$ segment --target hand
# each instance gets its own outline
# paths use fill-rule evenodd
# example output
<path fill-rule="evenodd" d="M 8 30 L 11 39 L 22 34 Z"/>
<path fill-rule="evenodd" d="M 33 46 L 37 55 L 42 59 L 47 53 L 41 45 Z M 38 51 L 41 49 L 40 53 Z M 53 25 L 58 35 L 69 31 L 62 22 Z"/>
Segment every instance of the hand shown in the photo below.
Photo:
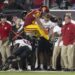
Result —
<path fill-rule="evenodd" d="M 36 17 L 34 13 L 33 16 L 34 17 Z"/>

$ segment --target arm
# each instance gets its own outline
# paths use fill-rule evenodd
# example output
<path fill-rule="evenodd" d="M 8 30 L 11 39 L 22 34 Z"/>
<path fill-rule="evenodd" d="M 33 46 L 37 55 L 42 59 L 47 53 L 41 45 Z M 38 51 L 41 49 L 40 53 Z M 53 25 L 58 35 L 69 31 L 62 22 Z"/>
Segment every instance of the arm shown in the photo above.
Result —
<path fill-rule="evenodd" d="M 73 35 L 74 39 L 74 43 L 73 43 L 75 47 L 75 24 L 73 28 L 72 27 L 72 32 L 74 36 Z"/>
<path fill-rule="evenodd" d="M 24 24 L 22 24 L 20 28 L 19 27 L 18 32 L 20 32 L 23 28 Z"/>
<path fill-rule="evenodd" d="M 58 47 L 59 45 L 62 40 L 62 36 L 61 36 L 57 39 L 59 39 L 58 43 Z"/>

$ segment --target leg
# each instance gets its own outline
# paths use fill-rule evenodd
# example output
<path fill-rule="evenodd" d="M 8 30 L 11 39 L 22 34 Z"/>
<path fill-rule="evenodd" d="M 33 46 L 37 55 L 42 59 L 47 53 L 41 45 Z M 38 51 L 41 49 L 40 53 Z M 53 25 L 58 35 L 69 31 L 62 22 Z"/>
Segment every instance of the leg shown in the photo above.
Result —
<path fill-rule="evenodd" d="M 10 47 L 8 46 L 6 46 L 6 52 L 7 58 L 11 56 Z"/>
<path fill-rule="evenodd" d="M 52 68 L 55 69 L 56 69 L 57 61 L 58 56 L 60 52 L 60 47 L 56 46 L 54 48 L 52 60 Z"/>
<path fill-rule="evenodd" d="M 68 64 L 67 53 L 67 46 L 62 46 L 61 53 L 61 57 L 63 64 L 64 62 L 64 67 L 61 67 L 67 69 L 68 68 Z"/>
<path fill-rule="evenodd" d="M 34 50 L 31 54 L 32 56 L 29 58 L 31 63 L 31 69 L 34 70 L 35 68 L 36 58 L 36 54 Z M 32 58 L 31 59 L 31 57 L 32 57 Z"/>
<path fill-rule="evenodd" d="M 37 57 L 38 59 L 38 67 L 36 68 L 40 69 L 41 65 L 41 62 L 43 62 L 42 58 L 43 60 L 43 54 L 39 49 L 38 51 Z"/>
<path fill-rule="evenodd" d="M 74 46 L 73 45 L 69 45 L 68 48 L 67 54 L 68 58 L 68 69 L 69 69 L 73 70 L 74 68 L 73 62 L 74 60 L 74 53 L 75 55 L 74 50 Z"/>
<path fill-rule="evenodd" d="M 5 48 L 2 44 L 1 48 L 1 52 L 2 60 L 2 64 L 5 64 L 6 59 L 5 54 L 6 56 Z"/>

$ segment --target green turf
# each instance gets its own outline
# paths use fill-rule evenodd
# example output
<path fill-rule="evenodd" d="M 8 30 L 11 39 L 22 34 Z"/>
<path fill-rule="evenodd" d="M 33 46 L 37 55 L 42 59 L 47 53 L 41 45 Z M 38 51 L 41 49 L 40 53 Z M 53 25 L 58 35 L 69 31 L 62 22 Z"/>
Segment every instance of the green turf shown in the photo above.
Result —
<path fill-rule="evenodd" d="M 75 75 L 75 72 L 0 72 L 0 75 Z"/>

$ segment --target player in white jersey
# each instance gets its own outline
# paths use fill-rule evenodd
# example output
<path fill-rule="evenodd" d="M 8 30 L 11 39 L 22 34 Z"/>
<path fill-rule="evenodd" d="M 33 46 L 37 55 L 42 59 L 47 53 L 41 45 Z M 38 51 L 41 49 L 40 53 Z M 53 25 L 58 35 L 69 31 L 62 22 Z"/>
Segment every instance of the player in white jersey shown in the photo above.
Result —
<path fill-rule="evenodd" d="M 62 40 L 60 43 L 60 38 L 61 30 L 61 26 L 60 25 L 56 25 L 53 29 L 53 33 L 54 35 L 57 34 L 58 36 L 58 38 L 54 45 L 53 53 L 52 60 L 52 66 L 53 70 L 57 70 L 57 60 L 59 55 L 61 51 L 61 47 L 63 44 Z M 62 25 L 62 24 L 61 23 L 61 25 Z M 53 37 L 54 37 L 54 36 L 53 35 Z"/>

